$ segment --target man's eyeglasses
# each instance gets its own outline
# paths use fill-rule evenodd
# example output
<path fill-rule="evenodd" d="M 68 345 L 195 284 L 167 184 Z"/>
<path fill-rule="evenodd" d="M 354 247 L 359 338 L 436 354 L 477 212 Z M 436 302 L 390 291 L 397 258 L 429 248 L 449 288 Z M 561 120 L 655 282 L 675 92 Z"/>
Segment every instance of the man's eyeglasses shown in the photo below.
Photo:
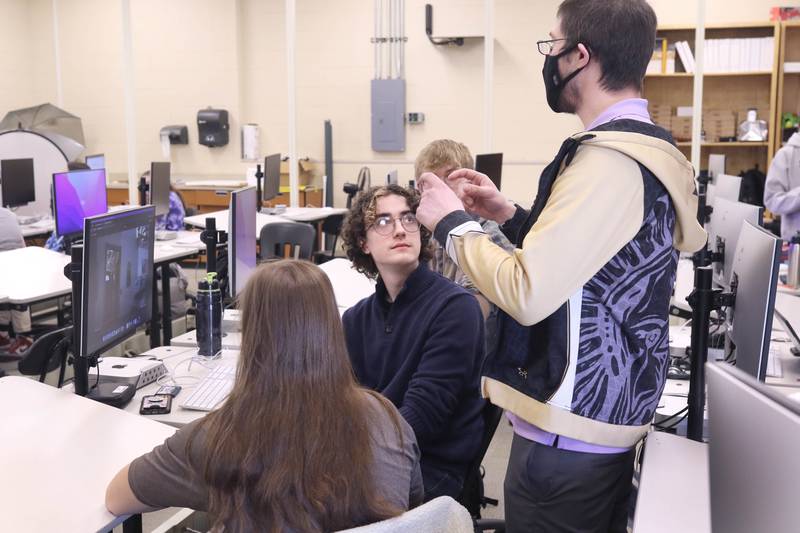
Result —
<path fill-rule="evenodd" d="M 394 230 L 396 221 L 399 220 L 402 226 L 407 232 L 412 233 L 418 232 L 420 227 L 415 215 L 411 212 L 402 214 L 398 217 L 393 217 L 386 215 L 378 216 L 373 223 L 372 226 L 379 235 L 390 235 Z"/>
<path fill-rule="evenodd" d="M 554 39 L 538 41 L 537 42 L 538 51 L 543 55 L 551 55 L 555 47 L 555 43 L 567 40 L 566 38 L 557 38 L 559 39 Z"/>

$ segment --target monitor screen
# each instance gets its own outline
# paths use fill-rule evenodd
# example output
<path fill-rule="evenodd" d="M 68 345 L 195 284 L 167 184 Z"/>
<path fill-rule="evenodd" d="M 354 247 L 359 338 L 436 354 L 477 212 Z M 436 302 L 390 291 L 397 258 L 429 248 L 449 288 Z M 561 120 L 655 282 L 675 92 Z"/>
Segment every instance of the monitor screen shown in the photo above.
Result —
<path fill-rule="evenodd" d="M 5 207 L 15 207 L 22 206 L 35 201 L 35 193 L 34 170 L 33 159 L 8 159 L 0 161 L 0 193 L 2 196 L 2 205 Z"/>
<path fill-rule="evenodd" d="M 730 365 L 718 363 L 707 363 L 709 440 L 708 449 L 708 490 L 710 498 L 711 531 L 730 533 L 750 533 L 758 531 L 783 532 L 797 531 L 800 523 L 800 507 L 796 503 L 796 495 L 800 489 L 798 446 L 800 442 L 800 403 L 779 390 L 787 387 L 768 387 Z"/>
<path fill-rule="evenodd" d="M 762 228 L 746 222 L 742 226 L 732 262 L 731 288 L 735 286 L 735 300 L 733 309 L 728 312 L 731 317 L 730 338 L 735 345 L 736 367 L 764 382 L 769 354 L 769 349 L 780 258 L 781 240 Z"/>
<path fill-rule="evenodd" d="M 724 254 L 723 261 L 715 264 L 714 268 L 715 282 L 719 285 L 725 287 L 729 285 L 733 260 L 742 226 L 745 221 L 757 226 L 762 225 L 763 208 L 749 204 L 733 201 L 717 196 L 714 201 L 714 208 L 707 226 L 709 248 L 715 252 L 719 251 Z"/>
<path fill-rule="evenodd" d="M 475 161 L 475 170 L 483 174 L 487 175 L 499 191 L 501 187 L 501 181 L 503 158 L 503 153 L 494 153 L 492 154 L 477 154 Z"/>
<path fill-rule="evenodd" d="M 741 182 L 742 178 L 738 176 L 734 176 L 723 174 L 721 174 L 716 176 L 714 180 L 715 194 L 715 198 L 723 198 L 732 201 L 738 201 L 740 197 Z"/>
<path fill-rule="evenodd" d="M 166 215 L 169 211 L 170 177 L 170 162 L 151 162 L 151 168 L 150 191 L 150 203 L 156 207 L 156 216 Z"/>
<path fill-rule="evenodd" d="M 88 167 L 93 170 L 104 169 L 106 168 L 104 154 L 97 154 L 95 155 L 90 155 L 85 157 L 85 162 Z"/>
<path fill-rule="evenodd" d="M 230 281 L 229 288 L 232 297 L 239 295 L 246 284 L 252 272 L 256 267 L 256 218 L 257 214 L 256 210 L 257 196 L 256 188 L 250 187 L 231 192 L 231 197 L 229 215 L 229 223 L 230 235 L 228 244 Z"/>
<path fill-rule="evenodd" d="M 281 154 L 274 154 L 269 156 L 265 157 L 264 172 L 264 182 L 262 198 L 264 201 L 272 199 L 276 197 L 280 194 L 280 170 Z"/>
<path fill-rule="evenodd" d="M 151 318 L 154 262 L 154 207 L 147 206 L 85 219 L 82 280 L 82 312 L 80 344 L 80 354 L 85 357 L 97 356 L 131 335 Z"/>
<path fill-rule="evenodd" d="M 81 170 L 53 174 L 53 201 L 56 231 L 59 236 L 73 236 L 83 231 L 83 222 L 86 217 L 102 214 L 108 212 L 105 169 L 97 170 Z"/>

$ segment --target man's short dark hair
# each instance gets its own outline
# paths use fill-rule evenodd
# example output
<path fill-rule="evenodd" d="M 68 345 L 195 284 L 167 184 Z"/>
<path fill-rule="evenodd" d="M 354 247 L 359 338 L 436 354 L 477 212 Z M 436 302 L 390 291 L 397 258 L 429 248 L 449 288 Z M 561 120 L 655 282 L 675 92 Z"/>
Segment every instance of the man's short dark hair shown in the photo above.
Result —
<path fill-rule="evenodd" d="M 582 43 L 589 48 L 593 58 L 599 62 L 602 72 L 601 83 L 604 89 L 611 91 L 618 91 L 627 88 L 641 89 L 647 66 L 652 56 L 656 36 L 657 18 L 652 8 L 646 0 L 563 0 L 558 10 L 563 36 L 567 41 L 566 46 Z"/>
<path fill-rule="evenodd" d="M 394 184 L 373 187 L 361 193 L 355 200 L 344 221 L 341 234 L 344 249 L 356 270 L 372 278 L 376 278 L 379 274 L 378 269 L 371 255 L 364 252 L 362 247 L 367 237 L 367 231 L 375 221 L 377 204 L 379 198 L 391 195 L 397 195 L 405 199 L 412 213 L 416 213 L 420 198 L 419 192 Z M 432 251 L 429 244 L 431 236 L 430 232 L 420 224 L 420 231 L 421 245 L 419 258 L 420 262 L 428 262 L 432 257 Z"/>

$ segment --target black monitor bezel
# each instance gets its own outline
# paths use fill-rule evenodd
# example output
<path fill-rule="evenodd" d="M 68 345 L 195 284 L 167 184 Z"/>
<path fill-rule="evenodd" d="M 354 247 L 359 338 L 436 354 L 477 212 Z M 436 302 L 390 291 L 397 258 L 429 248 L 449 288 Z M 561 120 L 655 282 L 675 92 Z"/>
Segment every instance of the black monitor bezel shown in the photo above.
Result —
<path fill-rule="evenodd" d="M 475 158 L 475 170 L 487 175 L 499 191 L 501 189 L 503 160 L 503 152 L 499 153 L 495 153 L 477 154 Z M 480 163 L 484 161 L 495 163 L 499 161 L 499 165 L 497 167 L 500 173 L 495 178 L 482 170 Z"/>
<path fill-rule="evenodd" d="M 270 200 L 280 195 L 280 170 L 281 154 L 277 153 L 266 156 L 264 160 L 264 184 L 262 190 L 262 202 Z M 277 172 L 272 172 L 276 169 L 272 168 L 277 167 Z M 277 160 L 277 164 L 274 164 L 275 160 Z"/>
<path fill-rule="evenodd" d="M 86 318 L 90 303 L 87 298 L 88 276 L 87 262 L 90 255 L 90 247 L 91 239 L 87 239 L 92 224 L 102 222 L 108 218 L 138 215 L 151 211 L 150 220 L 150 233 L 151 257 L 155 263 L 155 206 L 147 205 L 103 214 L 85 218 L 83 233 L 83 256 L 81 270 L 81 302 L 80 307 L 81 311 L 80 326 L 80 345 L 76 356 L 91 359 L 96 357 L 134 335 L 137 327 L 119 337 L 102 345 L 94 350 L 92 354 L 87 354 L 85 345 L 88 333 L 88 322 Z M 150 315 L 144 321 L 149 322 L 152 318 L 153 301 L 149 307 Z M 155 284 L 154 273 L 154 268 L 150 268 L 151 283 Z M 152 298 L 152 285 L 148 291 Z"/>
<path fill-rule="evenodd" d="M 36 201 L 35 171 L 34 158 L 10 158 L 0 160 L 0 194 L 2 197 L 2 206 L 8 208 L 13 208 L 25 206 Z M 19 203 L 11 204 L 7 202 L 8 183 L 10 183 L 3 175 L 2 164 L 8 161 L 30 161 L 31 172 L 30 175 L 30 192 L 31 194 L 29 199 L 23 203 Z"/>

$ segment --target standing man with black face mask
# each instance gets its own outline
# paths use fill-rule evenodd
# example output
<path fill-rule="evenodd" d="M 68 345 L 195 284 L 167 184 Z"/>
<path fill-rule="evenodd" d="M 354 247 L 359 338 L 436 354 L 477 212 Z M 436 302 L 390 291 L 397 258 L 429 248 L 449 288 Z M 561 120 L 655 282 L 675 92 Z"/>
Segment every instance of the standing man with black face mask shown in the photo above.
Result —
<path fill-rule="evenodd" d="M 554 111 L 577 114 L 586 130 L 567 139 L 541 176 L 530 211 L 506 200 L 487 177 L 467 168 L 453 172 L 447 179 L 461 181 L 455 193 L 432 174 L 423 174 L 418 183 L 424 195 L 416 215 L 483 294 L 501 309 L 497 350 L 488 355 L 483 367 L 482 394 L 507 411 L 515 432 L 505 483 L 505 517 L 509 533 L 541 531 L 625 532 L 635 447 L 648 431 L 666 379 L 668 356 L 668 310 L 679 251 L 694 252 L 706 243 L 706 234 L 696 220 L 693 168 L 673 143 L 670 134 L 652 123 L 640 91 L 655 40 L 656 16 L 646 0 L 566 0 L 559 6 L 557 23 L 547 39 L 537 43 L 545 59 L 543 74 L 548 103 Z M 462 206 L 472 213 L 497 222 L 516 248 L 511 254 L 494 244 Z"/>

